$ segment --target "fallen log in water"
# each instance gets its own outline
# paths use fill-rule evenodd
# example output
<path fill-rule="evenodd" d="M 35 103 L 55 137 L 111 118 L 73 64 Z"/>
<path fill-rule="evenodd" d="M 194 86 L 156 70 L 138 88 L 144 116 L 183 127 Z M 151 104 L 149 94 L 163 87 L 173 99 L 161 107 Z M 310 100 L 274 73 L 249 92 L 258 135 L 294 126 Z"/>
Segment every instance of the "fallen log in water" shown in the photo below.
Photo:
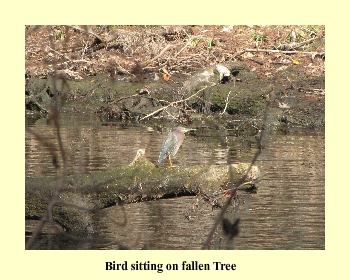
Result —
<path fill-rule="evenodd" d="M 133 162 L 128 165 L 112 171 L 97 172 L 92 174 L 85 174 L 69 176 L 65 179 L 59 198 L 52 210 L 52 219 L 67 230 L 86 232 L 92 222 L 91 216 L 96 211 L 113 205 L 151 200 L 188 194 L 203 194 L 207 197 L 219 194 L 224 200 L 227 186 L 230 182 L 230 172 L 233 172 L 233 179 L 238 181 L 250 166 L 246 163 L 232 164 L 231 168 L 227 165 L 212 165 L 180 166 L 171 168 L 159 167 L 155 165 L 146 158 L 144 150 L 139 150 Z M 26 178 L 26 196 L 25 215 L 26 219 L 40 219 L 47 210 L 47 205 L 54 192 L 59 178 L 53 177 L 44 177 L 40 178 Z M 259 168 L 253 165 L 246 179 L 249 184 L 253 184 L 259 179 L 260 173 Z"/>

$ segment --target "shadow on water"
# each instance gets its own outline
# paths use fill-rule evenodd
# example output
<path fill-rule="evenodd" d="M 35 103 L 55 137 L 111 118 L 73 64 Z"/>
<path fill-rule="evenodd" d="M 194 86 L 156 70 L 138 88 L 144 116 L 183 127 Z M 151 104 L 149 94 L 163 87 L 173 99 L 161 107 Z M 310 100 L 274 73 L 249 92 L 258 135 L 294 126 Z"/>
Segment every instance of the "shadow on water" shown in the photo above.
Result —
<path fill-rule="evenodd" d="M 262 175 L 257 193 L 238 192 L 239 198 L 236 207 L 230 207 L 226 216 L 231 222 L 240 217 L 240 233 L 231 243 L 219 226 L 210 245 L 210 249 L 325 249 L 325 142 L 324 133 L 302 129 L 295 129 L 286 134 L 273 131 L 266 132 L 264 148 L 256 163 L 260 167 Z M 199 196 L 186 196 L 111 207 L 97 212 L 94 217 L 95 225 L 98 236 L 85 242 L 58 241 L 58 249 L 200 249 L 218 214 L 219 209 L 214 209 Z M 62 116 L 62 135 L 69 158 L 69 174 L 88 173 L 117 168 L 130 163 L 133 159 L 138 149 L 146 149 L 146 157 L 153 162 L 157 161 L 161 145 L 165 135 L 154 127 L 141 125 L 102 125 L 89 115 Z M 174 160 L 176 165 L 217 164 L 226 164 L 225 150 L 221 147 L 218 133 L 214 128 L 198 126 L 196 131 L 188 135 Z M 30 134 L 26 133 L 25 143 L 26 155 L 26 177 L 55 176 L 58 171 L 52 167 L 52 159 Z M 241 136 L 235 131 L 228 131 L 229 152 L 233 162 L 249 162 L 258 148 L 250 135 Z M 56 141 L 54 127 L 40 120 L 34 124 L 26 124 L 52 141 Z"/>

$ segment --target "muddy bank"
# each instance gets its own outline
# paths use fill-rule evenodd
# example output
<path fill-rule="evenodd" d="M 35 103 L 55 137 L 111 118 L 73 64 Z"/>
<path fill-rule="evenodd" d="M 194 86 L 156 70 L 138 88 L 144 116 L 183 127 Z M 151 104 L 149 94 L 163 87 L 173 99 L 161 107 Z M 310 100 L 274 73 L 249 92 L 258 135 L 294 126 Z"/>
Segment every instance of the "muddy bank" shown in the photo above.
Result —
<path fill-rule="evenodd" d="M 232 115 L 253 118 L 261 118 L 267 106 L 269 115 L 268 124 L 275 125 L 299 125 L 311 127 L 324 127 L 324 97 L 325 77 L 307 76 L 304 70 L 297 65 L 291 66 L 281 71 L 272 78 L 260 77 L 256 72 L 252 72 L 244 62 L 229 62 L 224 64 L 218 64 L 197 72 L 189 77 L 180 75 L 175 78 L 177 82 L 168 82 L 158 78 L 154 79 L 154 73 L 151 73 L 140 82 L 134 81 L 134 77 L 123 77 L 118 80 L 111 80 L 108 76 L 102 75 L 80 81 L 64 80 L 50 77 L 46 79 L 36 78 L 27 78 L 26 83 L 26 107 L 28 111 L 37 112 L 44 116 L 49 114 L 53 99 L 55 94 L 65 97 L 64 107 L 77 111 L 88 110 L 99 115 L 102 121 L 119 120 L 126 120 L 139 121 L 155 119 L 163 119 L 183 123 L 191 122 L 192 118 L 221 117 L 228 117 Z M 220 80 L 220 74 L 216 69 L 218 65 L 226 67 L 230 70 L 230 75 L 226 81 Z"/>
<path fill-rule="evenodd" d="M 97 113 L 103 121 L 114 120 L 129 120 L 138 121 L 159 118 L 182 123 L 190 122 L 198 114 L 202 117 L 220 117 L 233 115 L 259 119 L 267 106 L 273 110 L 268 119 L 271 124 L 312 126 L 324 126 L 325 52 L 325 26 L 82 26 L 26 26 L 26 112 L 39 112 L 43 115 L 49 114 L 52 99 L 56 95 L 68 110 L 90 110 Z"/>

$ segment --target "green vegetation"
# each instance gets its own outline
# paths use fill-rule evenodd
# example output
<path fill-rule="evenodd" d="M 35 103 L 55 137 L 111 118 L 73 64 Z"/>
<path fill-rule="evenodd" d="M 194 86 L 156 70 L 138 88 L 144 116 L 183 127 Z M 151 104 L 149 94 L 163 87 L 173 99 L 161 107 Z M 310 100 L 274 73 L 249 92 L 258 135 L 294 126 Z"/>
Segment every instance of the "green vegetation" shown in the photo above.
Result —
<path fill-rule="evenodd" d="M 63 41 L 66 37 L 67 36 L 65 28 L 66 27 L 62 27 L 56 35 L 56 40 L 58 40 Z"/>
<path fill-rule="evenodd" d="M 215 40 L 216 39 L 213 38 L 209 39 L 208 44 L 208 51 L 210 52 L 211 49 L 214 45 L 215 47 Z"/>
<path fill-rule="evenodd" d="M 267 41 L 267 36 L 263 34 L 263 35 L 261 34 L 255 33 L 251 35 L 250 40 L 251 41 L 259 42 L 262 43 Z"/>
<path fill-rule="evenodd" d="M 192 46 L 195 47 L 197 46 L 202 39 L 201 37 L 197 38 L 196 39 L 192 41 Z"/>

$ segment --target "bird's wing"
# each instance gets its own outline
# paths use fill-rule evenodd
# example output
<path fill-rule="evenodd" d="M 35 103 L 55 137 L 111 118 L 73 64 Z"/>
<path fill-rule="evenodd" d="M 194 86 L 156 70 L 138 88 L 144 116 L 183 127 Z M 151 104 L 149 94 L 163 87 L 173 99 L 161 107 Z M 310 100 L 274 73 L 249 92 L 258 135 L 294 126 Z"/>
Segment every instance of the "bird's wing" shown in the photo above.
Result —
<path fill-rule="evenodd" d="M 178 149 L 176 136 L 171 133 L 166 137 L 166 138 L 163 143 L 161 151 L 159 157 L 158 161 L 159 163 L 163 160 L 168 156 L 171 155 L 175 155 Z"/>

